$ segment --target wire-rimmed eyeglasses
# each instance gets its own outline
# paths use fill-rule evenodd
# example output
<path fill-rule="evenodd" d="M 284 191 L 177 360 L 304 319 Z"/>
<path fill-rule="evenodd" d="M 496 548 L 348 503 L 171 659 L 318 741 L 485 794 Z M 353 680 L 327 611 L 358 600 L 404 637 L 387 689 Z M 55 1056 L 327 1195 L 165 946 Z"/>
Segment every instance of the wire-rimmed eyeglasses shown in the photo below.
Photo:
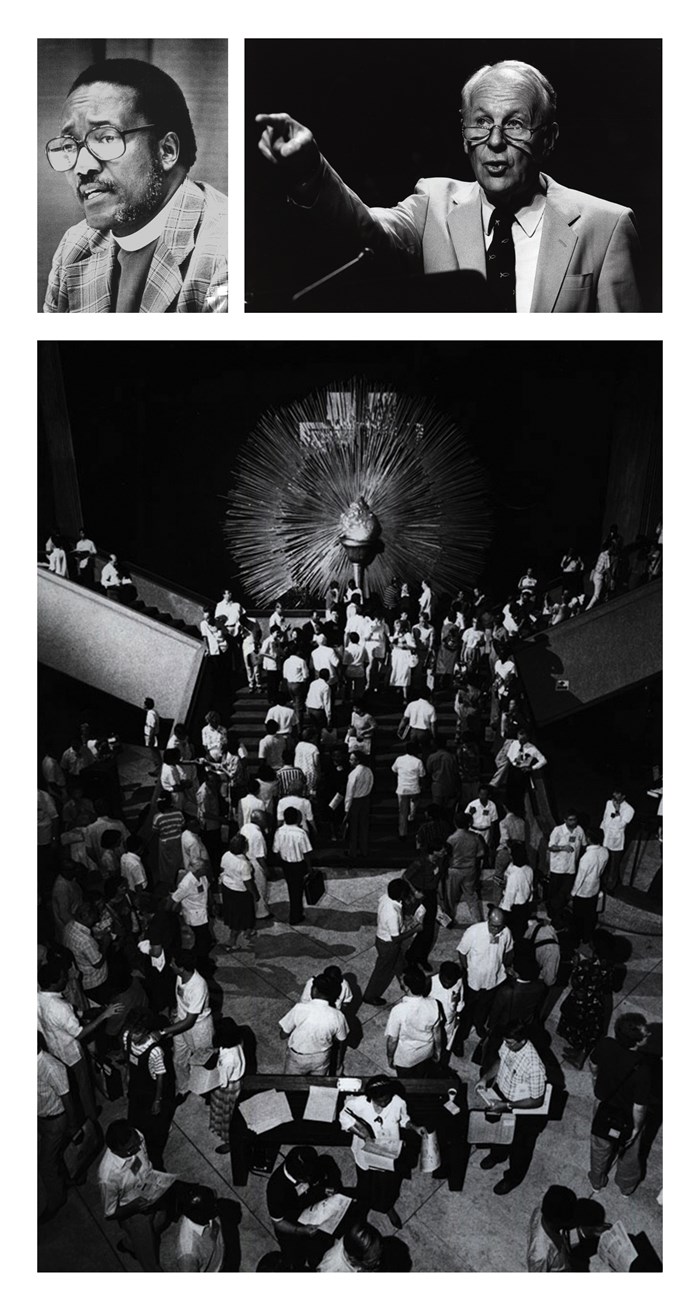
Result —
<path fill-rule="evenodd" d="M 154 128 L 155 124 L 147 124 L 129 129 L 119 129 L 109 124 L 104 124 L 90 130 L 82 142 L 66 134 L 49 139 L 45 147 L 46 155 L 49 164 L 55 171 L 64 172 L 74 168 L 82 148 L 85 147 L 92 156 L 101 162 L 111 161 L 122 156 L 126 149 L 126 136 L 131 133 Z"/>
<path fill-rule="evenodd" d="M 539 124 L 531 127 L 524 124 L 518 119 L 513 119 L 501 124 L 488 121 L 479 121 L 475 123 L 462 123 L 462 133 L 466 144 L 480 144 L 489 140 L 493 131 L 497 128 L 501 133 L 505 140 L 517 144 L 526 144 L 531 141 L 535 133 L 547 125 Z"/>

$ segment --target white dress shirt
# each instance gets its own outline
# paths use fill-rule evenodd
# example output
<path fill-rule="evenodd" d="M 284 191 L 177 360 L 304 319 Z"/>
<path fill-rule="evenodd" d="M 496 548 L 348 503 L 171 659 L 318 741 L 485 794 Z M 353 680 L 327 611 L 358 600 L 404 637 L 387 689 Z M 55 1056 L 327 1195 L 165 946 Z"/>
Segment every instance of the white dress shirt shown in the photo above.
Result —
<path fill-rule="evenodd" d="M 609 851 L 600 845 L 592 845 L 584 853 L 580 861 L 571 894 L 583 898 L 591 898 L 597 896 L 600 888 L 601 876 L 609 860 Z"/>
<path fill-rule="evenodd" d="M 511 744 L 507 752 L 507 757 L 510 763 L 519 768 L 523 768 L 528 772 L 536 771 L 544 767 L 547 761 L 545 757 L 534 744 L 527 742 L 522 744 L 516 739 Z"/>
<path fill-rule="evenodd" d="M 412 1067 L 435 1055 L 435 1038 L 440 1019 L 440 1008 L 435 998 L 407 995 L 391 1009 L 385 1031 L 387 1037 L 398 1040 L 393 1061 L 400 1067 Z"/>
<path fill-rule="evenodd" d="M 436 712 L 434 706 L 428 701 L 423 698 L 409 702 L 404 711 L 404 717 L 408 719 L 410 728 L 416 730 L 429 730 L 433 728 L 436 722 Z"/>
<path fill-rule="evenodd" d="M 470 990 L 493 989 L 505 980 L 506 974 L 503 961 L 505 954 L 513 949 L 513 939 L 509 928 L 504 928 L 496 940 L 492 939 L 487 922 L 481 922 L 467 928 L 457 948 L 459 954 L 463 956 L 467 964 L 468 974 L 468 986 Z"/>
<path fill-rule="evenodd" d="M 397 937 L 403 929 L 403 913 L 401 904 L 391 899 L 386 892 L 379 900 L 377 915 L 377 926 L 376 935 L 378 939 L 388 942 Z"/>
<path fill-rule="evenodd" d="M 497 807 L 492 800 L 488 800 L 484 807 L 480 799 L 471 801 L 466 807 L 465 813 L 470 814 L 472 818 L 472 829 L 478 832 L 488 832 L 494 823 L 498 821 Z"/>
<path fill-rule="evenodd" d="M 381 1142 L 397 1142 L 400 1138 L 400 1127 L 410 1122 L 406 1102 L 396 1094 L 386 1107 L 379 1109 L 364 1095 L 348 1097 L 340 1114 L 339 1122 L 342 1129 L 347 1131 L 355 1124 L 357 1117 L 369 1124 L 373 1131 L 374 1139 Z M 363 1140 L 353 1132 L 352 1141 L 352 1151 L 357 1167 L 366 1170 L 370 1167 L 363 1146 Z"/>
<path fill-rule="evenodd" d="M 397 776 L 396 795 L 419 795 L 421 779 L 425 777 L 425 767 L 419 758 L 410 754 L 398 756 L 392 765 L 392 770 Z"/>
<path fill-rule="evenodd" d="M 607 802 L 601 824 L 604 835 L 604 847 L 610 851 L 620 851 L 624 849 L 625 837 L 625 829 L 634 816 L 635 809 L 624 800 L 620 803 L 619 814 L 616 810 L 612 799 Z"/>
<path fill-rule="evenodd" d="M 512 231 L 515 255 L 516 289 L 516 313 L 530 313 L 542 234 L 546 195 L 540 191 L 533 198 L 529 204 L 516 211 Z M 489 222 L 494 209 L 482 191 L 481 197 L 483 230 L 486 249 L 490 247 L 494 232 L 488 233 Z"/>
<path fill-rule="evenodd" d="M 304 861 L 305 854 L 312 850 L 312 846 L 308 836 L 300 826 L 285 823 L 282 827 L 278 828 L 274 835 L 273 846 L 273 852 L 279 854 L 282 860 L 287 863 L 300 863 Z"/>
<path fill-rule="evenodd" d="M 511 863 L 506 870 L 506 884 L 503 896 L 500 903 L 500 909 L 509 910 L 514 906 L 526 904 L 532 898 L 533 884 L 533 870 L 529 865 L 517 866 Z"/>
<path fill-rule="evenodd" d="M 580 826 L 576 826 L 572 832 L 565 823 L 555 827 L 550 834 L 549 847 L 550 872 L 554 874 L 574 874 L 582 851 L 586 844 L 585 834 Z M 554 852 L 551 847 L 573 845 L 573 851 L 562 850 Z"/>
<path fill-rule="evenodd" d="M 347 780 L 345 796 L 345 812 L 349 811 L 352 799 L 361 798 L 370 794 L 374 785 L 374 776 L 370 768 L 363 764 L 358 764 L 350 772 Z"/>
<path fill-rule="evenodd" d="M 334 1040 L 341 1042 L 347 1038 L 349 1030 L 346 1018 L 336 1007 L 329 1004 L 326 999 L 314 998 L 294 1005 L 278 1023 L 283 1032 L 289 1036 L 289 1049 L 295 1054 L 301 1056 L 326 1053 L 330 1049 Z"/>

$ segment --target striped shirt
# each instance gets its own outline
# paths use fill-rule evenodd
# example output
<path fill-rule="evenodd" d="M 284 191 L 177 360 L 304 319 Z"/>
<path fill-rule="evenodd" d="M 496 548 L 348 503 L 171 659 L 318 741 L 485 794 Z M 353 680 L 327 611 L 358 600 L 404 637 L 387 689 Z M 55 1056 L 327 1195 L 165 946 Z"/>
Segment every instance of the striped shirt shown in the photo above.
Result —
<path fill-rule="evenodd" d="M 129 1039 L 129 1031 L 123 1033 L 122 1042 L 131 1065 L 137 1065 L 140 1057 L 150 1048 L 148 1059 L 148 1071 L 153 1080 L 167 1072 L 162 1048 L 157 1044 L 152 1044 L 153 1036 L 148 1036 L 145 1041 L 138 1043 Z"/>

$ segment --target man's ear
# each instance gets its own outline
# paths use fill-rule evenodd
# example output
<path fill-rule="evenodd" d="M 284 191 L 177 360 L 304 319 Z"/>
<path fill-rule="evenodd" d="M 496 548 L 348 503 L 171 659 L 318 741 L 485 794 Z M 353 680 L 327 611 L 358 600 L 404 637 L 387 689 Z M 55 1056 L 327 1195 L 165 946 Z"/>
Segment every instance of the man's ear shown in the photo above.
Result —
<path fill-rule="evenodd" d="M 559 124 L 553 121 L 545 130 L 544 135 L 544 144 L 542 154 L 544 158 L 552 153 L 555 147 L 559 134 Z"/>
<path fill-rule="evenodd" d="M 168 172 L 173 168 L 178 161 L 180 152 L 180 144 L 179 139 L 176 133 L 171 131 L 165 134 L 158 142 L 158 148 L 161 161 L 164 171 Z"/>

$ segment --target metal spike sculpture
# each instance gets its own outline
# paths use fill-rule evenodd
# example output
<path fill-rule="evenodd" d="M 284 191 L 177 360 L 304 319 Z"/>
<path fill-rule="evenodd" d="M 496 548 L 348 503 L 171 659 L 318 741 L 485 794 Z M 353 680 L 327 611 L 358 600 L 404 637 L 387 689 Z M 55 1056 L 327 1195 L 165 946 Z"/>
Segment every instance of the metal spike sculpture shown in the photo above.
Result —
<path fill-rule="evenodd" d="M 365 569 L 369 588 L 380 591 L 394 575 L 413 585 L 427 577 L 436 588 L 451 592 L 477 578 L 490 535 L 486 477 L 469 448 L 462 432 L 427 398 L 401 395 L 390 387 L 355 379 L 316 390 L 302 401 L 266 413 L 238 455 L 223 533 L 247 590 L 260 604 L 271 604 L 293 587 L 319 597 L 334 578 L 342 578 L 351 562 L 356 584 L 362 585 Z"/>

